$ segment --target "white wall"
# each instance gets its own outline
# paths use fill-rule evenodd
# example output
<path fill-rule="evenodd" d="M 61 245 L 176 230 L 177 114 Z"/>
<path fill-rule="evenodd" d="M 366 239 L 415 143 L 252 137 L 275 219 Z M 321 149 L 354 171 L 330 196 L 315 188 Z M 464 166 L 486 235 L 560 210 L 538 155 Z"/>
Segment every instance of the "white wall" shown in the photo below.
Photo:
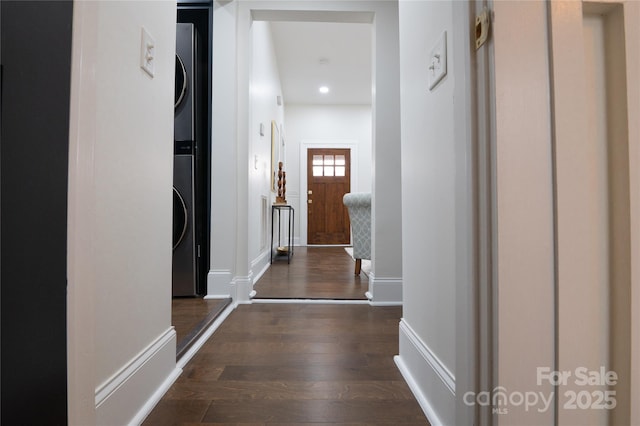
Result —
<path fill-rule="evenodd" d="M 252 36 L 252 60 L 250 98 L 250 124 L 249 137 L 250 141 L 249 194 L 249 254 L 251 261 L 252 276 L 255 282 L 259 273 L 269 264 L 270 224 L 270 219 L 267 220 L 267 229 L 263 229 L 262 214 L 262 197 L 267 199 L 267 213 L 270 218 L 271 205 L 275 199 L 276 193 L 271 191 L 271 182 L 272 120 L 280 129 L 284 123 L 284 105 L 277 105 L 277 96 L 282 97 L 282 92 L 269 21 L 254 21 L 251 28 Z M 261 247 L 261 237 L 266 237 L 266 247 Z M 264 135 L 260 135 L 260 127 L 262 123 Z M 287 176 L 288 182 L 291 176 Z"/>
<path fill-rule="evenodd" d="M 494 27 L 496 136 L 494 158 L 495 186 L 495 250 L 494 257 L 497 304 L 496 357 L 498 361 L 497 386 L 503 386 L 509 393 L 518 390 L 543 392 L 546 396 L 554 390 L 549 384 L 537 385 L 536 371 L 538 367 L 554 368 L 554 266 L 552 160 L 551 131 L 549 96 L 550 84 L 548 76 L 549 62 L 546 21 L 547 17 L 545 3 L 541 1 L 522 2 L 495 2 L 495 19 L 506 24 Z M 507 413 L 497 417 L 500 424 L 536 425 L 553 423 L 553 408 L 543 411 L 510 405 Z M 516 21 L 516 16 L 528 16 L 526 23 Z"/>
<path fill-rule="evenodd" d="M 74 9 L 71 114 L 69 205 L 69 386 L 70 424 L 124 424 L 131 421 L 158 388 L 175 374 L 175 332 L 171 325 L 171 261 L 174 63 L 176 4 L 170 1 L 152 2 L 76 2 Z M 150 78 L 139 66 L 142 26 L 155 38 L 155 78 Z"/>
<path fill-rule="evenodd" d="M 549 424 L 555 421 L 562 424 L 636 424 L 627 400 L 627 383 L 613 389 L 621 393 L 618 413 L 595 409 L 569 409 L 567 390 L 591 392 L 602 389 L 595 386 L 582 386 L 576 382 L 575 369 L 581 367 L 596 371 L 602 364 L 607 369 L 608 358 L 627 359 L 629 346 L 612 344 L 612 340 L 629 333 L 628 307 L 617 305 L 610 314 L 607 298 L 635 292 L 638 282 L 632 278 L 621 288 L 622 278 L 638 264 L 621 261 L 613 274 L 607 261 L 610 251 L 631 234 L 631 260 L 638 245 L 638 234 L 624 229 L 624 223 L 602 218 L 620 214 L 620 206 L 631 200 L 626 220 L 637 217 L 638 157 L 638 125 L 616 121 L 614 135 L 608 134 L 609 153 L 604 153 L 603 142 L 593 138 L 596 102 L 603 102 L 604 94 L 595 95 L 602 86 L 593 72 L 598 60 L 585 62 L 585 38 L 597 33 L 592 25 L 584 26 L 582 2 L 539 2 L 494 2 L 495 21 L 503 24 L 494 26 L 496 125 L 495 157 L 496 201 L 496 248 L 494 260 L 497 283 L 497 335 L 498 385 L 512 390 L 558 393 L 558 412 L 510 406 L 507 414 L 498 416 L 499 425 Z M 624 2 L 624 28 L 636 31 L 626 34 L 626 48 L 628 77 L 638 65 L 637 42 L 638 9 L 636 2 Z M 536 370 L 540 367 L 571 372 L 567 384 L 554 389 L 545 381 L 538 385 Z M 602 159 L 625 145 L 619 138 L 628 126 L 628 157 L 622 156 L 608 173 Z M 609 120 L 620 120 L 620 73 L 615 84 L 607 83 L 607 91 L 617 91 L 618 101 L 606 108 Z M 638 114 L 638 92 L 627 87 L 628 118 Z M 618 61 L 622 50 L 619 46 L 607 48 L 608 62 Z M 606 188 L 608 178 L 628 180 Z M 617 32 L 622 28 L 619 14 L 613 26 Z M 628 161 L 629 176 L 624 179 L 624 162 Z M 619 61 L 613 72 L 625 72 Z M 591 43 L 586 52 L 591 57 L 595 45 Z M 528 16 L 525 26 L 516 17 Z M 632 384 L 630 401 L 637 400 Z M 627 365 L 620 370 L 625 382 Z M 608 9 L 597 4 L 598 14 Z M 638 367 L 631 356 L 631 370 Z"/>
<path fill-rule="evenodd" d="M 456 348 L 455 344 L 456 306 L 455 298 L 457 271 L 466 267 L 458 262 L 457 255 L 461 248 L 456 245 L 456 217 L 458 213 L 457 195 L 466 190 L 456 178 L 457 168 L 464 167 L 464 159 L 457 155 L 455 136 L 456 122 L 453 99 L 456 80 L 454 76 L 458 64 L 453 59 L 453 50 L 460 49 L 452 38 L 453 6 L 450 2 L 430 2 L 400 1 L 400 39 L 402 138 L 402 177 L 403 317 L 401 325 L 400 362 L 417 384 L 416 393 L 425 400 L 423 406 L 433 424 L 455 424 L 455 396 L 452 389 L 455 385 Z M 428 53 L 443 31 L 447 31 L 448 54 L 447 75 L 433 91 L 429 91 L 427 77 Z"/>
<path fill-rule="evenodd" d="M 640 237 L 640 121 L 632 118 L 640 116 L 640 89 L 640 81 L 637 77 L 640 73 L 640 3 L 627 0 L 624 4 L 626 47 L 626 72 L 627 86 L 629 154 L 630 214 L 631 286 L 631 333 L 631 344 L 630 353 L 631 363 L 630 386 L 631 390 L 629 400 L 637 402 L 640 398 L 640 346 L 640 290 Z M 640 424 L 640 404 L 632 403 L 630 413 L 630 424 Z"/>
<path fill-rule="evenodd" d="M 638 329 L 632 312 L 639 305 L 629 296 L 637 293 L 638 235 L 633 224 L 638 214 L 638 145 L 637 120 L 639 99 L 637 90 L 639 9 L 637 2 L 572 2 L 551 7 L 550 20 L 552 37 L 555 129 L 557 214 L 558 316 L 558 369 L 571 370 L 583 366 L 593 370 L 602 365 L 608 370 L 615 370 L 621 379 L 613 389 L 617 392 L 617 405 L 615 411 L 591 410 L 570 410 L 561 403 L 557 417 L 560 423 L 587 423 L 636 424 L 638 410 L 632 404 L 638 399 L 637 348 L 629 349 L 629 340 L 637 342 Z M 585 389 L 571 381 L 558 391 Z"/>
<path fill-rule="evenodd" d="M 302 221 L 306 221 L 304 205 L 299 202 L 306 202 L 306 188 L 301 188 L 301 180 L 306 170 L 301 164 L 301 148 L 304 152 L 303 140 L 309 143 L 321 143 L 325 146 L 346 141 L 357 144 L 358 158 L 352 157 L 352 164 L 357 167 L 351 171 L 358 170 L 351 192 L 370 192 L 372 184 L 372 126 L 371 105 L 313 105 L 285 104 L 285 110 L 286 124 L 285 128 L 286 148 L 286 157 L 285 166 L 287 173 L 287 200 L 299 214 L 295 226 L 295 241 L 302 244 L 306 244 L 306 235 L 300 235 Z"/>
<path fill-rule="evenodd" d="M 397 1 L 371 2 L 376 12 L 374 17 L 373 60 L 374 65 L 373 76 L 374 87 L 372 99 L 373 111 L 373 168 L 372 199 L 372 267 L 367 295 L 373 305 L 402 303 L 403 276 L 402 265 L 402 213 L 401 187 L 400 116 L 399 22 Z"/>
<path fill-rule="evenodd" d="M 236 172 L 237 164 L 237 116 L 236 57 L 236 24 L 237 2 L 214 2 L 212 55 L 213 71 L 212 97 L 211 194 L 211 231 L 210 270 L 208 275 L 207 290 L 208 297 L 225 298 L 232 294 L 235 271 L 238 220 L 237 213 L 238 181 Z"/>

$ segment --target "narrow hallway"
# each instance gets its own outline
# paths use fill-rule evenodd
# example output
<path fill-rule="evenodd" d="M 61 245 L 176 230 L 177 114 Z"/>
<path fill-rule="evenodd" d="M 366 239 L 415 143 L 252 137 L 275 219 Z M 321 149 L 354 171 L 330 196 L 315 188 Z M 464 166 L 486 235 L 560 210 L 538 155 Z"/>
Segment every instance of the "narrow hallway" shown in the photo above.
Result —
<path fill-rule="evenodd" d="M 425 425 L 429 424 L 393 361 L 393 356 L 398 354 L 398 325 L 402 312 L 401 307 L 373 307 L 366 305 L 301 304 L 266 304 L 239 305 L 186 366 L 182 374 L 145 421 L 145 425 L 246 424 L 258 425 L 275 424 L 352 424 Z"/>

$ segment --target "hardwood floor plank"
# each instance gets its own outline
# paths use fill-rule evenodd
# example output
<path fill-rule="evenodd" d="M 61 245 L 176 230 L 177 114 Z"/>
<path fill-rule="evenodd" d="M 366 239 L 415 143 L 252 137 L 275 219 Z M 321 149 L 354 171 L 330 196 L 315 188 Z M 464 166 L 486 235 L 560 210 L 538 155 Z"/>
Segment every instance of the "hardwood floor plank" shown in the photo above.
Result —
<path fill-rule="evenodd" d="M 240 353 L 247 351 L 266 353 L 284 354 L 291 353 L 310 353 L 311 350 L 315 353 L 334 353 L 343 346 L 338 342 L 330 343 L 322 343 L 304 342 L 299 344 L 292 341 L 288 342 L 236 342 L 221 344 L 219 348 L 211 346 L 201 349 L 201 353 L 213 353 L 217 352 Z"/>
<path fill-rule="evenodd" d="M 201 321 L 211 312 L 216 310 L 220 306 L 225 304 L 225 300 L 214 300 L 204 299 L 200 297 L 188 298 L 172 298 L 172 324 L 175 328 L 176 332 L 176 338 L 178 342 L 185 338 L 197 325 Z"/>
<path fill-rule="evenodd" d="M 154 409 L 145 421 L 145 424 L 157 426 L 173 425 L 179 422 L 200 422 L 203 418 L 211 402 L 204 400 L 176 400 L 163 398 Z"/>
<path fill-rule="evenodd" d="M 259 381 L 342 381 L 367 380 L 393 380 L 398 378 L 396 372 L 376 367 L 363 366 L 359 367 L 344 366 L 336 364 L 334 365 L 327 365 L 310 363 L 303 366 L 289 366 L 291 365 L 277 366 L 270 365 L 264 366 L 227 366 L 219 377 L 220 381 L 232 380 Z"/>
<path fill-rule="evenodd" d="M 355 261 L 346 252 L 343 247 L 296 247 L 290 265 L 285 262 L 275 261 L 258 281 L 254 288 L 257 293 L 256 298 L 291 298 L 314 299 L 339 299 L 366 300 L 365 294 L 368 289 L 368 277 L 364 274 L 357 276 L 353 275 Z"/>
<path fill-rule="evenodd" d="M 176 332 L 176 355 L 178 359 L 192 346 L 206 329 L 215 319 L 231 302 L 231 298 L 223 299 L 206 299 L 198 297 L 194 298 L 172 298 L 172 323 Z"/>
<path fill-rule="evenodd" d="M 336 364 L 355 367 L 369 364 L 372 359 L 365 354 L 357 353 L 353 354 L 329 352 L 315 353 L 310 354 L 306 352 L 267 353 L 263 352 L 221 352 L 202 354 L 202 357 L 198 359 L 198 363 L 209 363 L 216 364 L 231 365 L 239 367 L 244 366 L 265 366 L 265 367 L 277 365 L 301 366 L 314 365 L 331 365 Z"/>
<path fill-rule="evenodd" d="M 376 425 L 428 425 L 426 418 L 394 363 L 393 358 L 398 352 L 398 324 L 402 314 L 401 307 L 373 307 L 365 305 L 251 304 L 238 306 L 186 366 L 182 374 L 143 424 L 150 425 L 258 424 L 263 425 L 305 424 Z"/>
<path fill-rule="evenodd" d="M 373 404 L 367 401 L 349 400 L 283 400 L 279 401 L 271 400 L 241 400 L 239 401 L 213 401 L 207 410 L 203 418 L 204 422 L 262 422 L 269 424 L 286 422 L 297 424 L 302 424 L 310 422 L 327 423 L 363 422 L 367 424 L 376 424 L 380 422 L 392 422 L 397 425 L 408 423 L 415 424 L 424 417 L 416 401 L 378 400 Z"/>
<path fill-rule="evenodd" d="M 199 423 L 182 423 L 174 423 L 180 426 L 326 426 L 329 424 L 339 424 L 337 423 L 330 423 L 324 422 L 320 423 L 312 422 L 298 422 L 294 423 L 284 422 L 272 422 L 268 423 L 262 422 L 252 422 L 248 423 L 244 422 L 240 423 L 232 423 L 228 422 L 218 423 L 207 422 Z M 367 426 L 372 424 L 370 423 L 354 422 L 339 422 L 340 426 Z M 423 422 L 417 421 L 419 422 L 407 422 L 401 424 L 404 426 L 424 426 Z M 394 422 L 380 422 L 375 424 L 378 426 L 397 426 L 398 423 Z"/>
<path fill-rule="evenodd" d="M 176 383 L 165 396 L 167 399 L 210 400 L 271 399 L 279 400 L 310 399 L 355 399 L 374 400 L 413 399 L 412 394 L 403 381 L 369 381 L 345 382 L 341 381 L 307 382 L 295 381 L 291 382 L 279 381 L 225 381 L 225 383 L 218 383 L 210 381 L 181 381 Z"/>

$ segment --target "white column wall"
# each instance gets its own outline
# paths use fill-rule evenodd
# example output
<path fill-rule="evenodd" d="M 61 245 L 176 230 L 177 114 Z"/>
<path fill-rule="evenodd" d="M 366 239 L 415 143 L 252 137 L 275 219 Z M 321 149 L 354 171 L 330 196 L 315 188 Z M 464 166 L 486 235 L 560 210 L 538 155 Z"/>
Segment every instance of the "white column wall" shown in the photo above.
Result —
<path fill-rule="evenodd" d="M 554 259 L 552 159 L 550 107 L 549 56 L 547 37 L 547 14 L 545 1 L 520 2 L 494 2 L 496 24 L 494 30 L 496 126 L 495 157 L 496 200 L 495 235 L 496 251 L 494 261 L 497 305 L 496 356 L 498 361 L 497 386 L 503 386 L 508 396 L 516 391 L 537 391 L 547 397 L 555 390 L 547 383 L 537 384 L 537 367 L 554 368 Z M 543 408 L 541 404 L 528 410 L 523 406 L 508 405 L 507 412 L 496 417 L 499 424 L 522 425 L 553 424 L 554 407 Z M 526 23 L 517 20 L 516 16 L 528 16 Z"/>
<path fill-rule="evenodd" d="M 638 401 L 640 397 L 640 345 L 640 292 L 640 121 L 632 118 L 640 116 L 640 71 L 640 3 L 633 1 L 625 1 L 624 5 L 626 45 L 627 77 L 628 127 L 629 146 L 630 216 L 631 284 L 631 342 L 630 349 L 631 369 L 630 385 L 631 389 L 629 401 Z M 630 424 L 640 424 L 640 404 L 631 403 Z"/>
<path fill-rule="evenodd" d="M 272 121 L 276 122 L 278 129 L 284 128 L 284 104 L 277 105 L 277 96 L 282 97 L 282 93 L 274 47 L 269 22 L 263 21 L 254 21 L 251 28 L 253 45 L 252 52 L 250 99 L 250 120 L 249 139 L 250 143 L 249 190 L 249 257 L 251 261 L 251 273 L 254 284 L 271 261 L 269 248 L 271 236 L 271 206 L 275 199 L 276 193 L 271 190 Z M 262 200 L 264 196 L 267 203 L 267 227 L 262 230 Z M 282 152 L 283 169 L 287 172 L 287 191 L 291 181 L 290 164 L 285 160 Z M 261 248 L 261 238 L 264 232 L 267 246 Z M 260 135 L 260 124 L 262 124 L 264 134 Z"/>
<path fill-rule="evenodd" d="M 79 2 L 74 7 L 74 22 L 72 70 L 69 201 L 69 360 L 69 424 L 126 424 L 133 421 L 153 396 L 154 392 L 175 378 L 175 332 L 171 324 L 173 117 L 176 3 L 171 1 L 105 2 Z M 155 75 L 152 79 L 140 67 L 141 33 L 143 26 L 155 40 L 154 55 Z"/>
<path fill-rule="evenodd" d="M 208 277 L 208 297 L 217 298 L 230 297 L 234 291 L 233 280 L 235 275 L 237 212 L 237 199 L 238 188 L 236 172 L 237 154 L 236 150 L 237 138 L 236 118 L 237 114 L 236 36 L 237 2 L 215 1 L 213 16 L 213 63 L 211 168 L 211 228 L 210 271 Z"/>
<path fill-rule="evenodd" d="M 615 411 L 566 409 L 566 391 L 602 391 L 607 386 L 584 386 L 572 379 L 559 389 L 561 403 L 557 416 L 559 423 L 587 423 L 636 424 L 638 411 L 632 402 L 637 401 L 638 366 L 633 345 L 629 348 L 629 334 L 633 343 L 638 332 L 633 313 L 638 305 L 633 295 L 638 293 L 638 234 L 634 222 L 638 215 L 638 146 L 637 119 L 639 100 L 636 75 L 638 68 L 638 4 L 633 1 L 576 2 L 558 1 L 550 5 L 550 22 L 552 38 L 557 181 L 558 313 L 558 370 L 574 372 L 576 368 L 615 370 L 620 379 L 615 387 L 617 403 Z M 627 74 L 626 86 L 621 76 Z"/>
<path fill-rule="evenodd" d="M 379 2 L 380 4 L 374 19 L 373 79 L 375 86 L 372 99 L 373 109 L 373 159 L 372 208 L 372 269 L 370 274 L 369 291 L 367 295 L 373 304 L 390 304 L 402 302 L 402 218 L 400 128 L 400 96 L 399 35 L 398 2 Z"/>
<path fill-rule="evenodd" d="M 432 424 L 455 424 L 456 324 L 456 275 L 465 271 L 464 257 L 457 257 L 464 248 L 457 240 L 462 229 L 456 228 L 459 205 L 458 198 L 466 193 L 464 182 L 458 180 L 458 174 L 465 170 L 467 158 L 460 154 L 456 139 L 456 113 L 453 100 L 458 66 L 454 59 L 454 52 L 464 47 L 452 38 L 453 4 L 448 2 L 430 2 L 400 1 L 400 49 L 402 108 L 402 179 L 403 317 L 400 329 L 400 351 L 398 362 L 404 375 L 414 383 L 413 390 Z M 447 75 L 432 91 L 428 87 L 429 53 L 443 31 L 447 31 Z"/>

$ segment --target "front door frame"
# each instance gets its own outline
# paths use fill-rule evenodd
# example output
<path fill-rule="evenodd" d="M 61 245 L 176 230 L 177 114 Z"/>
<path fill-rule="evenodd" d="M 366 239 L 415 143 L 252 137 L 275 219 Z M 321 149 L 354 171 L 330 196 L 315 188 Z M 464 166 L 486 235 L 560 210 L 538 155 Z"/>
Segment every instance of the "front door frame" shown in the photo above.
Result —
<path fill-rule="evenodd" d="M 358 192 L 357 178 L 359 171 L 358 162 L 359 158 L 358 145 L 358 141 L 354 140 L 302 140 L 300 144 L 300 212 L 299 216 L 300 228 L 299 238 L 301 246 L 306 246 L 308 242 L 307 235 L 308 227 L 307 216 L 308 212 L 307 205 L 307 157 L 309 149 L 349 149 L 351 153 L 351 169 L 350 184 L 351 192 Z"/>

